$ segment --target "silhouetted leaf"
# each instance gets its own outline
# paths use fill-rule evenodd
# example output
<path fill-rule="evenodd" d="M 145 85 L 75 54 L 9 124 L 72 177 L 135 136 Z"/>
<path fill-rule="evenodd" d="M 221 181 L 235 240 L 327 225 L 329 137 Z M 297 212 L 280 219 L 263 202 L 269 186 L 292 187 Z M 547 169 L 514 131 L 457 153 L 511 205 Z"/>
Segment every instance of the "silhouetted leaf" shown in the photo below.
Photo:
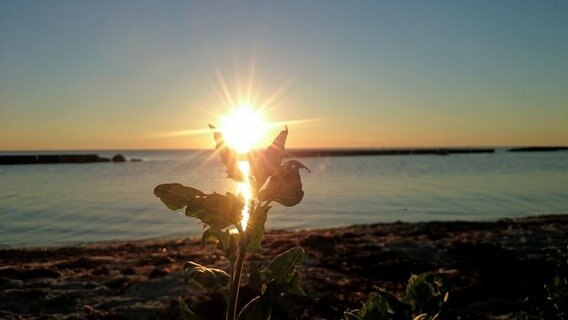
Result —
<path fill-rule="evenodd" d="M 352 312 L 344 312 L 344 320 L 362 320 L 357 313 L 360 310 L 355 310 Z"/>
<path fill-rule="evenodd" d="M 259 296 L 258 296 L 253 299 L 243 307 L 236 320 L 266 320 L 271 319 L 272 309 L 272 304 L 274 295 L 273 290 L 269 289 Z"/>
<path fill-rule="evenodd" d="M 291 280 L 291 281 L 286 284 L 286 285 L 281 288 L 288 293 L 299 295 L 305 295 L 305 293 L 301 287 L 301 276 L 299 272 L 295 271 Z"/>
<path fill-rule="evenodd" d="M 387 303 L 390 312 L 400 316 L 404 316 L 404 318 L 410 318 L 411 310 L 411 306 L 408 304 L 403 302 L 395 296 L 387 291 L 382 289 L 378 289 L 378 293 Z"/>
<path fill-rule="evenodd" d="M 186 216 L 193 217 L 200 219 L 204 223 L 210 226 L 211 230 L 213 231 L 222 229 L 230 225 L 237 225 L 241 217 L 242 208 L 244 207 L 244 202 L 231 193 L 224 195 L 214 193 L 198 197 L 186 207 Z"/>
<path fill-rule="evenodd" d="M 276 173 L 282 161 L 284 155 L 285 149 L 285 145 L 288 133 L 288 129 L 285 125 L 285 130 L 282 130 L 279 134 L 274 140 L 272 144 L 266 149 L 264 154 L 267 161 L 268 167 L 268 175 L 272 175 L 272 174 Z"/>
<path fill-rule="evenodd" d="M 262 280 L 260 270 L 258 265 L 259 264 L 254 261 L 249 261 L 248 264 L 248 274 L 249 272 L 248 281 L 248 286 L 256 292 L 260 292 L 261 290 L 262 284 Z"/>
<path fill-rule="evenodd" d="M 255 211 L 251 213 L 247 227 L 246 232 L 248 236 L 248 245 L 247 250 L 253 252 L 257 252 L 262 250 L 261 244 L 263 239 L 264 231 L 264 226 L 267 219 L 267 214 L 271 207 L 270 206 L 262 207 L 258 207 Z"/>
<path fill-rule="evenodd" d="M 209 124 L 209 128 L 212 130 L 216 145 L 216 150 L 219 154 L 222 161 L 226 168 L 227 175 L 228 177 L 237 181 L 243 181 L 243 176 L 238 166 L 238 157 L 236 153 L 232 150 L 229 147 L 225 142 L 223 135 L 215 126 Z"/>
<path fill-rule="evenodd" d="M 189 261 L 183 265 L 184 275 L 184 279 L 186 282 L 198 285 L 198 286 L 213 292 L 217 291 L 222 288 L 229 283 L 230 279 L 230 275 L 224 271 L 220 269 L 213 268 L 209 268 L 201 265 L 194 262 Z"/>
<path fill-rule="evenodd" d="M 287 283 L 291 281 L 295 270 L 295 266 L 303 261 L 304 253 L 303 248 L 299 247 L 294 247 L 280 254 L 272 260 L 264 271 L 264 274 L 279 283 Z"/>
<path fill-rule="evenodd" d="M 417 316 L 412 319 L 414 320 L 426 320 L 431 319 L 431 316 L 426 313 L 421 313 L 423 314 L 417 315 Z"/>
<path fill-rule="evenodd" d="M 180 311 L 182 315 L 182 319 L 185 320 L 200 320 L 200 318 L 189 308 L 185 302 L 182 297 L 178 297 L 178 302 L 180 307 Z"/>
<path fill-rule="evenodd" d="M 303 290 L 300 287 L 300 276 L 295 267 L 303 261 L 304 251 L 301 247 L 294 247 L 274 258 L 263 272 L 264 274 L 270 281 L 270 286 L 276 286 L 279 290 L 295 294 L 304 294 Z"/>
<path fill-rule="evenodd" d="M 421 316 L 419 319 L 436 319 L 442 311 L 445 302 L 447 302 L 447 293 L 444 289 L 444 281 L 443 274 L 439 274 L 428 272 L 417 275 L 411 275 L 407 285 L 405 296 L 400 301 L 410 306 L 411 310 L 410 314 L 416 317 Z M 427 314 L 426 318 L 422 314 Z"/>
<path fill-rule="evenodd" d="M 262 305 L 261 302 L 263 297 L 257 296 L 246 304 L 241 310 L 238 316 L 237 315 L 237 320 L 264 320 L 268 318 L 263 315 Z"/>
<path fill-rule="evenodd" d="M 213 242 L 217 243 L 219 249 L 224 251 L 228 249 L 230 242 L 230 232 L 227 230 L 223 231 L 219 230 L 214 230 L 208 229 L 203 233 L 202 238 L 202 243 L 205 244 Z"/>
<path fill-rule="evenodd" d="M 284 155 L 286 139 L 288 134 L 288 128 L 285 126 L 285 130 L 281 131 L 268 148 L 262 153 L 251 153 L 252 159 L 249 159 L 251 166 L 251 170 L 254 181 L 255 189 L 260 188 L 265 182 L 267 178 L 274 175 L 279 172 L 280 166 Z"/>
<path fill-rule="evenodd" d="M 262 201 L 274 201 L 286 206 L 293 206 L 297 204 L 302 200 L 304 193 L 302 189 L 302 184 L 299 172 L 300 169 L 306 169 L 309 173 L 309 170 L 301 163 L 295 160 L 292 160 L 285 163 L 277 174 L 271 177 L 265 189 L 258 192 L 257 197 Z"/>
<path fill-rule="evenodd" d="M 230 234 L 229 245 L 225 251 L 224 249 L 224 253 L 226 257 L 231 263 L 233 266 L 235 262 L 238 254 L 239 248 L 239 243 L 241 240 L 241 235 L 237 233 L 233 234 Z"/>
<path fill-rule="evenodd" d="M 425 280 L 433 274 L 426 272 L 418 275 L 413 274 L 409 279 L 406 290 L 405 297 L 401 300 L 407 303 L 413 303 L 419 305 L 426 303 L 427 301 L 435 295 L 435 291 L 433 287 L 430 283 Z"/>
<path fill-rule="evenodd" d="M 375 295 L 365 303 L 363 305 L 359 313 L 360 318 L 363 320 L 390 320 L 388 313 L 388 305 L 386 299 L 379 295 Z"/>
<path fill-rule="evenodd" d="M 199 190 L 191 187 L 184 186 L 178 183 L 171 183 L 169 184 L 163 184 L 159 185 L 154 189 L 154 193 L 169 209 L 174 210 L 178 210 L 185 207 L 194 201 L 198 197 L 204 196 L 205 194 Z"/>

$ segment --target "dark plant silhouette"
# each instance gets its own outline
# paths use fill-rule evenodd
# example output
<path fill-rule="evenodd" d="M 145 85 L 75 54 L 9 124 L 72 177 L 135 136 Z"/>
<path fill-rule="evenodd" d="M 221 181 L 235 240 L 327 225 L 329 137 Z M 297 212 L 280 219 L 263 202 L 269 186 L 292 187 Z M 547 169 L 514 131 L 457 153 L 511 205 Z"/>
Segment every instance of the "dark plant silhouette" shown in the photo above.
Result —
<path fill-rule="evenodd" d="M 224 194 L 213 193 L 208 194 L 197 189 L 176 183 L 160 184 L 154 190 L 154 194 L 171 210 L 184 209 L 187 216 L 199 219 L 206 227 L 202 237 L 202 243 L 215 242 L 230 262 L 230 271 L 211 268 L 192 262 L 186 262 L 183 267 L 185 281 L 211 292 L 219 292 L 223 294 L 227 306 L 226 319 L 269 319 L 271 315 L 272 303 L 281 293 L 304 294 L 300 286 L 300 275 L 296 269 L 296 265 L 302 262 L 305 251 L 297 246 L 277 256 L 261 271 L 255 263 L 249 264 L 250 277 L 256 284 L 259 294 L 238 311 L 237 304 L 246 253 L 261 251 L 265 223 L 273 202 L 286 206 L 296 206 L 303 198 L 300 168 L 309 171 L 301 162 L 293 160 L 283 162 L 288 128 L 280 132 L 271 145 L 265 151 L 255 151 L 244 154 L 235 153 L 226 143 L 222 133 L 210 124 L 216 144 L 216 150 L 225 166 L 228 178 L 249 185 L 251 197 L 247 200 L 243 195 L 228 192 Z M 201 319 L 187 305 L 180 296 L 179 301 L 183 319 Z M 248 221 L 243 221 L 243 209 L 250 214 Z"/>
<path fill-rule="evenodd" d="M 382 289 L 377 288 L 377 293 L 364 303 L 361 309 L 344 313 L 345 320 L 434 320 L 438 319 L 443 306 L 448 301 L 448 293 L 445 291 L 441 275 L 427 272 L 417 275 L 410 275 L 406 289 L 406 295 L 402 298 L 398 298 L 392 294 Z"/>

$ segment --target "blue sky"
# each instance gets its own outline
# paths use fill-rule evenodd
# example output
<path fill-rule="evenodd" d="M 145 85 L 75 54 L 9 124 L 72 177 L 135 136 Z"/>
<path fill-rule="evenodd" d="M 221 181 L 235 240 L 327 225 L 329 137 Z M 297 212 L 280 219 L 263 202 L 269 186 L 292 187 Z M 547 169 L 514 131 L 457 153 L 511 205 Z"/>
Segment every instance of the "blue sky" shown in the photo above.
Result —
<path fill-rule="evenodd" d="M 199 148 L 212 146 L 209 135 L 176 136 L 164 133 L 205 128 L 229 107 L 222 83 L 235 101 L 248 98 L 253 104 L 266 107 L 266 118 L 272 121 L 290 121 L 290 147 L 344 147 L 546 145 L 568 145 L 568 1 L 247 1 L 243 2 L 141 1 L 0 1 L 0 150 L 44 149 Z M 312 119 L 301 124 L 291 120 Z"/>

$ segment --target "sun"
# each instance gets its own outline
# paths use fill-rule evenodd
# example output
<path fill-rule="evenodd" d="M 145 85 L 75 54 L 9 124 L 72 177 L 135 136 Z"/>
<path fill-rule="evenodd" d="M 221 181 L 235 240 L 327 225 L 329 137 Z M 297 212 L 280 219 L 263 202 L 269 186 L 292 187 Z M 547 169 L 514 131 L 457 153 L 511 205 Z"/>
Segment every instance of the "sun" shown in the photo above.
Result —
<path fill-rule="evenodd" d="M 250 151 L 257 146 L 262 140 L 266 130 L 266 125 L 260 111 L 248 104 L 242 104 L 233 108 L 229 112 L 221 121 L 220 130 L 223 134 L 226 144 L 235 151 L 242 154 Z"/>
<path fill-rule="evenodd" d="M 232 108 L 227 115 L 222 118 L 219 128 L 228 147 L 240 154 L 244 155 L 256 147 L 262 142 L 267 126 L 258 108 L 254 108 L 249 104 L 242 104 L 237 107 Z M 245 179 L 237 184 L 237 191 L 239 195 L 243 197 L 245 205 L 243 208 L 240 226 L 241 230 L 246 230 L 250 214 L 250 204 L 253 198 L 251 184 L 249 179 L 250 171 L 250 163 L 245 159 L 238 161 L 238 166 Z"/>

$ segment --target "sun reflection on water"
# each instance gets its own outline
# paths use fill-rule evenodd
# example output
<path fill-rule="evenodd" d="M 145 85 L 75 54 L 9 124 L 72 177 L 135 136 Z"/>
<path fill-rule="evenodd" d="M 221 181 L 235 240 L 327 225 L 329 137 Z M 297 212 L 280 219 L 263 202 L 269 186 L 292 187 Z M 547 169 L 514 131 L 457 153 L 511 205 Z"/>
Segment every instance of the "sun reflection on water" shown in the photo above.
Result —
<path fill-rule="evenodd" d="M 239 195 L 241 195 L 244 199 L 245 204 L 242 210 L 241 226 L 243 230 L 247 230 L 246 229 L 250 215 L 250 204 L 252 197 L 252 191 L 249 177 L 250 169 L 250 165 L 248 161 L 244 160 L 245 161 L 239 161 L 238 165 L 240 169 L 243 174 L 244 178 L 243 182 L 238 183 L 237 187 L 237 191 Z"/>

